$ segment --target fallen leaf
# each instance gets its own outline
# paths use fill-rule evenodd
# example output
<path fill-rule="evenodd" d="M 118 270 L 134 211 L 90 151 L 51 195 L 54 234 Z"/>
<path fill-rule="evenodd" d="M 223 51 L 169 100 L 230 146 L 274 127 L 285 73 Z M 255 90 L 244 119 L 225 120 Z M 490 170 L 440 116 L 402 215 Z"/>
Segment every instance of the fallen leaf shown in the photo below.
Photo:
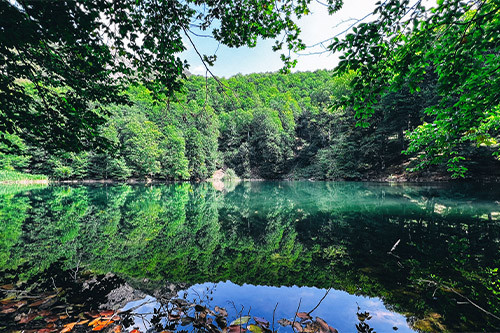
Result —
<path fill-rule="evenodd" d="M 270 324 L 269 321 L 261 317 L 253 317 L 253 318 L 257 324 L 258 324 L 267 328 L 268 328 Z"/>
<path fill-rule="evenodd" d="M 89 322 L 89 320 L 85 320 L 77 322 L 77 325 L 83 325 Z"/>
<path fill-rule="evenodd" d="M 316 317 L 316 322 L 319 324 L 320 328 L 320 332 L 323 333 L 329 333 L 330 331 L 329 326 L 322 318 L 318 317 Z"/>
<path fill-rule="evenodd" d="M 140 333 L 140 331 L 136 329 L 135 329 L 130 332 L 131 333 Z"/>
<path fill-rule="evenodd" d="M 120 333 L 122 330 L 121 325 L 118 325 L 114 327 L 112 332 L 115 333 Z"/>
<path fill-rule="evenodd" d="M 263 331 L 263 329 L 259 326 L 252 324 L 251 324 L 247 326 L 247 329 L 252 332 L 255 333 L 262 333 Z"/>
<path fill-rule="evenodd" d="M 247 330 L 239 325 L 232 325 L 228 327 L 228 332 L 233 333 L 239 333 L 244 332 Z"/>
<path fill-rule="evenodd" d="M 98 317 L 96 318 L 89 323 L 88 326 L 92 326 L 99 322 L 99 321 L 101 318 L 102 317 Z"/>
<path fill-rule="evenodd" d="M 59 319 L 63 320 L 68 318 L 68 315 L 61 315 L 60 314 Z"/>
<path fill-rule="evenodd" d="M 230 327 L 236 325 L 241 325 L 246 323 L 250 320 L 250 316 L 243 316 L 239 318 L 238 318 L 232 322 L 231 321 Z"/>
<path fill-rule="evenodd" d="M 16 311 L 16 309 L 12 307 L 8 307 L 10 308 L 6 308 L 1 311 L 0 312 L 1 313 L 6 314 L 11 313 Z"/>
<path fill-rule="evenodd" d="M 20 301 L 15 303 L 12 305 L 18 308 L 18 309 L 22 307 L 27 304 L 27 301 Z"/>
<path fill-rule="evenodd" d="M 15 298 L 16 298 L 15 294 L 11 294 L 5 298 L 1 300 L 0 299 L 0 303 L 5 305 L 6 304 L 12 303 Z"/>
<path fill-rule="evenodd" d="M 7 284 L 5 285 L 0 286 L 0 289 L 9 290 L 15 289 L 14 288 L 13 284 Z"/>
<path fill-rule="evenodd" d="M 36 307 L 43 304 L 44 302 L 45 304 L 45 299 L 40 299 L 42 300 L 39 300 L 30 304 L 29 303 L 29 307 Z"/>
<path fill-rule="evenodd" d="M 293 323 L 290 320 L 286 319 L 281 319 L 277 321 L 279 322 L 278 323 L 283 326 L 285 327 L 290 325 Z"/>
<path fill-rule="evenodd" d="M 115 323 L 111 320 L 102 320 L 98 322 L 97 325 L 100 326 L 104 325 L 104 327 L 111 325 L 113 323 Z"/>
<path fill-rule="evenodd" d="M 176 321 L 180 319 L 180 315 L 178 314 L 170 314 L 169 312 L 168 317 L 169 321 Z"/>
<path fill-rule="evenodd" d="M 371 318 L 369 314 L 369 312 L 365 312 L 363 313 L 357 313 L 358 319 L 359 320 L 361 321 L 368 320 Z"/>
<path fill-rule="evenodd" d="M 40 311 L 36 314 L 43 317 L 48 316 L 52 314 L 52 312 L 48 310 L 44 310 Z"/>
<path fill-rule="evenodd" d="M 37 333 L 48 333 L 53 332 L 56 330 L 52 328 L 44 328 L 46 329 L 41 329 L 37 330 Z"/>
<path fill-rule="evenodd" d="M 94 326 L 92 330 L 93 331 L 99 331 L 106 327 L 105 325 L 97 325 L 99 326 Z"/>
<path fill-rule="evenodd" d="M 293 328 L 298 332 L 303 332 L 303 328 L 300 324 L 299 322 L 294 322 L 293 324 Z"/>
<path fill-rule="evenodd" d="M 36 315 L 38 314 L 32 313 L 31 313 L 27 315 L 22 317 L 19 322 L 21 324 L 25 324 L 31 321 L 38 316 Z"/>
<path fill-rule="evenodd" d="M 227 317 L 228 315 L 227 311 L 223 308 L 221 308 L 217 306 L 215 306 L 214 310 L 222 315 L 222 316 Z"/>
<path fill-rule="evenodd" d="M 113 310 L 105 310 L 107 311 L 103 311 L 98 314 L 102 317 L 111 316 L 115 313 L 114 312 Z"/>
<path fill-rule="evenodd" d="M 51 316 L 44 318 L 45 321 L 51 323 L 49 322 L 54 322 L 60 319 L 58 318 L 60 317 L 53 315 L 55 316 Z"/>
<path fill-rule="evenodd" d="M 306 325 L 303 330 L 303 332 L 310 333 L 317 333 L 319 330 L 320 329 L 318 324 L 315 322 L 313 322 L 309 321 Z"/>
<path fill-rule="evenodd" d="M 66 333 L 71 331 L 77 323 L 78 322 L 73 322 L 65 325 L 64 326 L 63 331 L 62 329 L 60 333 Z"/>
<path fill-rule="evenodd" d="M 295 314 L 298 315 L 296 316 L 302 319 L 311 319 L 311 316 L 307 313 L 303 312 L 299 312 Z"/>

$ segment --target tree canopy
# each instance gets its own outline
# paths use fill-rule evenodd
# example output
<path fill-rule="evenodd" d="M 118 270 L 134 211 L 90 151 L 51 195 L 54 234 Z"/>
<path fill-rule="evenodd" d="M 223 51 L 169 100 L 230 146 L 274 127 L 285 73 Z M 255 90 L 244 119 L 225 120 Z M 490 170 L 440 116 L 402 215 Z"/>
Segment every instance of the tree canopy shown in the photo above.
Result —
<path fill-rule="evenodd" d="M 186 80 L 189 66 L 179 55 L 190 41 L 209 72 L 216 56 L 200 54 L 190 36 L 206 31 L 219 42 L 230 47 L 255 46 L 259 38 L 276 39 L 275 51 L 282 50 L 283 72 L 289 71 L 297 62 L 290 54 L 305 49 L 296 20 L 308 14 L 312 0 L 256 1 L 143 0 L 107 1 L 2 1 L 0 9 L 0 153 L 9 157 L 9 168 L 26 166 L 26 146 L 15 144 L 19 138 L 31 147 L 42 147 L 44 151 L 86 151 L 120 146 L 137 147 L 136 162 L 122 156 L 100 167 L 123 178 L 131 174 L 130 166 L 143 164 L 142 159 L 154 162 L 149 171 L 143 170 L 141 174 L 157 174 L 168 165 L 168 177 L 175 173 L 177 178 L 196 177 L 205 178 L 221 159 L 241 174 L 250 174 L 251 160 L 265 159 L 258 173 L 273 176 L 291 171 L 292 155 L 314 159 L 315 169 L 322 165 L 321 177 L 334 178 L 347 173 L 357 177 L 378 162 L 383 170 L 388 163 L 385 143 L 397 137 L 399 150 L 419 158 L 410 165 L 411 170 L 419 170 L 432 165 L 443 165 L 456 177 L 464 177 L 475 152 L 487 150 L 498 157 L 500 130 L 500 40 L 500 0 L 438 0 L 436 5 L 426 8 L 421 0 L 388 0 L 377 3 L 373 21 L 356 24 L 344 38 L 333 38 L 329 51 L 344 52 L 336 69 L 337 84 L 329 86 L 317 83 L 307 84 L 310 100 L 303 94 L 285 91 L 273 80 L 257 95 L 255 84 L 235 79 L 238 98 L 214 98 L 213 104 L 207 101 L 208 92 L 221 92 L 208 86 L 213 83 Z M 140 104 L 127 93 L 132 86 L 143 86 L 152 99 L 147 116 L 134 119 L 119 110 L 118 117 L 127 122 L 113 123 L 119 105 L 127 104 L 133 108 Z M 326 4 L 331 14 L 342 6 L 342 0 L 328 0 Z M 137 151 L 148 148 L 141 141 L 155 142 L 149 155 Z M 339 82 L 354 75 L 348 90 Z M 63 176 L 69 172 L 64 163 L 56 166 Z M 363 129 L 351 130 L 353 117 Z M 170 151 L 177 152 L 167 160 L 159 157 Z M 217 139 L 223 145 L 218 156 Z M 349 165 L 357 154 L 359 162 Z M 332 105 L 331 112 L 323 112 L 324 108 Z M 300 145 L 300 140 L 308 141 L 309 146 Z M 228 85 L 214 77 L 218 85 Z M 142 133 L 145 125 L 152 133 Z M 187 106 L 191 112 L 178 111 Z M 177 110 L 169 110 L 177 102 Z"/>
<path fill-rule="evenodd" d="M 380 4 L 375 10 L 379 17 L 372 22 L 360 24 L 342 40 L 336 39 L 329 48 L 334 51 L 344 51 L 344 56 L 337 69 L 340 73 L 355 69 L 357 76 L 352 82 L 352 93 L 342 104 L 354 107 L 360 126 L 369 126 L 368 120 L 374 114 L 374 107 L 386 93 L 398 91 L 407 84 L 413 93 L 427 88 L 429 81 L 434 81 L 437 97 L 425 110 L 425 121 L 407 134 L 411 142 L 406 152 L 418 154 L 420 161 L 416 168 L 445 163 L 455 176 L 463 176 L 468 169 L 462 165 L 465 149 L 472 144 L 497 147 L 495 153 L 498 157 L 498 143 L 500 130 L 500 42 L 498 35 L 500 28 L 500 0 L 471 1 L 437 0 L 437 6 L 426 9 L 419 0 L 412 6 L 409 0 L 388 0 Z"/>
<path fill-rule="evenodd" d="M 178 56 L 184 50 L 183 35 L 190 39 L 191 29 L 208 30 L 216 40 L 231 47 L 255 46 L 259 37 L 277 39 L 274 50 L 286 49 L 282 57 L 286 70 L 295 65 L 288 52 L 304 49 L 304 45 L 299 37 L 300 29 L 294 21 L 307 13 L 310 0 L 289 0 L 271 3 L 265 0 L 249 1 L 210 1 L 191 0 L 184 2 L 172 0 L 78 1 L 13 1 L 1 0 L 0 8 L 0 131 L 19 134 L 28 139 L 37 140 L 46 147 L 63 147 L 71 151 L 98 143 L 97 127 L 104 122 L 106 111 L 100 106 L 112 103 L 124 103 L 127 99 L 120 92 L 125 84 L 141 82 L 157 95 L 171 97 L 180 89 L 189 65 Z M 328 8 L 332 12 L 340 8 L 342 0 L 328 0 Z M 216 56 L 200 55 L 210 65 Z"/>

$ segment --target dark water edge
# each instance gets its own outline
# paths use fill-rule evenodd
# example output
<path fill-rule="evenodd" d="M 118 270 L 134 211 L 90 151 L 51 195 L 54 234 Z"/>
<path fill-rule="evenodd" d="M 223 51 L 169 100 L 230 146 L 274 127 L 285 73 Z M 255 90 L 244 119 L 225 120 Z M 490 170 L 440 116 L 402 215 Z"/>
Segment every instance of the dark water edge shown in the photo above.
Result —
<path fill-rule="evenodd" d="M 91 319 L 86 312 L 124 309 L 143 300 L 150 302 L 134 311 L 152 311 L 173 305 L 171 300 L 185 295 L 190 304 L 196 303 L 206 309 L 208 318 L 216 319 L 215 306 L 227 308 L 229 323 L 248 311 L 271 322 L 274 313 L 276 330 L 292 330 L 277 324 L 278 319 L 292 320 L 299 304 L 299 311 L 309 312 L 328 290 L 328 294 L 311 316 L 314 323 L 320 318 L 339 331 L 357 331 L 364 323 L 379 332 L 397 329 L 401 331 L 498 331 L 500 323 L 494 316 L 500 314 L 498 277 L 500 232 L 500 188 L 497 184 L 445 183 L 420 185 L 342 182 L 243 182 L 230 184 L 219 192 L 209 183 L 193 184 L 187 183 L 140 185 L 71 185 L 0 192 L 0 285 L 13 288 L 1 290 L 0 299 L 15 295 L 17 302 L 27 302 L 12 312 L 0 314 L 0 322 L 6 331 L 45 328 L 53 322 L 56 332 L 79 316 Z M 142 315 L 132 318 L 125 313 L 115 324 L 135 326 L 145 332 Z M 16 320 L 33 312 L 51 311 L 51 314 L 23 324 Z M 169 330 L 195 329 L 209 331 L 206 323 L 192 322 L 183 327 L 179 324 Z M 68 312 L 68 318 L 45 321 L 57 311 Z M 160 325 L 171 325 L 167 315 L 159 310 Z M 51 300 L 38 306 L 28 306 L 53 295 Z M 7 301 L 1 311 L 13 308 L 14 301 Z M 93 328 L 75 326 L 73 330 L 85 331 Z M 492 313 L 487 315 L 469 301 Z M 187 317 L 200 315 L 192 309 Z M 206 288 L 209 294 L 207 299 L 201 294 Z M 362 320 L 365 310 L 371 318 Z M 246 325 L 256 325 L 253 318 Z M 301 327 L 307 328 L 307 319 Z"/>

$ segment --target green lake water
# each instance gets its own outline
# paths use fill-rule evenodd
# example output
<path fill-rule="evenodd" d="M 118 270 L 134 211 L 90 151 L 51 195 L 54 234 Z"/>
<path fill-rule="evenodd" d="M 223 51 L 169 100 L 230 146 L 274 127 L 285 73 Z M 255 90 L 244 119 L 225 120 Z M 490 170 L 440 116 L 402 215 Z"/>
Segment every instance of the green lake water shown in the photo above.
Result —
<path fill-rule="evenodd" d="M 500 186 L 496 184 L 452 184 L 424 185 L 341 182 L 241 182 L 216 190 L 212 184 L 98 185 L 92 186 L 0 187 L 0 286 L 0 331 L 36 330 L 48 325 L 56 330 L 79 315 L 81 321 L 89 312 L 109 309 L 134 312 L 122 317 L 124 330 L 138 329 L 142 332 L 192 330 L 207 331 L 208 324 L 202 327 L 192 322 L 176 323 L 176 318 L 160 315 L 160 309 L 178 298 L 209 309 L 226 308 L 228 322 L 246 314 L 267 319 L 279 332 L 292 332 L 291 327 L 277 323 L 283 319 L 300 321 L 306 328 L 307 321 L 296 317 L 295 312 L 309 312 L 313 322 L 318 316 L 341 333 L 373 329 L 377 332 L 446 331 L 500 331 L 500 321 Z M 49 321 L 33 302 L 38 298 L 47 297 L 40 308 L 53 313 L 64 311 L 69 317 Z M 18 319 L 37 311 L 38 315 L 25 324 Z M 10 300 L 25 300 L 14 308 Z M 73 331 L 90 330 L 82 325 Z M 211 330 L 218 331 L 214 320 Z"/>

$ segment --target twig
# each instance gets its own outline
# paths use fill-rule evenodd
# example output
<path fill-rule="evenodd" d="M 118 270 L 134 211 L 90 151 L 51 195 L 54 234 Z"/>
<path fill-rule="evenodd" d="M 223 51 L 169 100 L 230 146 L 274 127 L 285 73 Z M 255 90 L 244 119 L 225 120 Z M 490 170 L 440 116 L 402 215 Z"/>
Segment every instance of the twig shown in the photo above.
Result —
<path fill-rule="evenodd" d="M 278 305 L 278 304 L 277 302 L 273 311 L 273 315 L 272 326 L 272 332 L 274 333 L 274 329 L 275 313 L 276 309 Z"/>
<path fill-rule="evenodd" d="M 401 240 L 402 239 L 398 239 L 389 252 L 393 252 L 396 248 L 400 242 Z"/>
<path fill-rule="evenodd" d="M 466 296 L 458 292 L 454 289 L 441 283 L 437 283 L 437 282 L 430 280 L 423 279 L 419 279 L 418 281 L 423 282 L 425 282 L 444 289 L 450 291 L 466 300 L 471 304 L 480 310 L 489 315 L 499 320 L 500 320 L 500 317 L 486 310 L 477 304 L 475 303 Z"/>
<path fill-rule="evenodd" d="M 326 297 L 331 289 L 332 288 L 328 288 L 325 294 L 321 299 L 317 305 L 310 311 L 306 314 L 309 316 L 313 311 L 317 309 L 322 302 Z"/>
<path fill-rule="evenodd" d="M 220 81 L 212 72 L 203 59 L 203 57 L 198 50 L 193 41 L 189 35 L 188 31 L 183 27 L 184 28 L 182 28 L 185 34 L 193 48 L 199 57 L 202 63 L 206 70 L 219 85 L 228 89 L 231 90 L 231 88 Z"/>
<path fill-rule="evenodd" d="M 294 324 L 295 324 L 295 320 L 301 304 L 301 297 L 299 300 L 299 303 L 296 311 L 294 315 L 294 318 L 292 324 L 292 330 L 295 331 Z"/>

